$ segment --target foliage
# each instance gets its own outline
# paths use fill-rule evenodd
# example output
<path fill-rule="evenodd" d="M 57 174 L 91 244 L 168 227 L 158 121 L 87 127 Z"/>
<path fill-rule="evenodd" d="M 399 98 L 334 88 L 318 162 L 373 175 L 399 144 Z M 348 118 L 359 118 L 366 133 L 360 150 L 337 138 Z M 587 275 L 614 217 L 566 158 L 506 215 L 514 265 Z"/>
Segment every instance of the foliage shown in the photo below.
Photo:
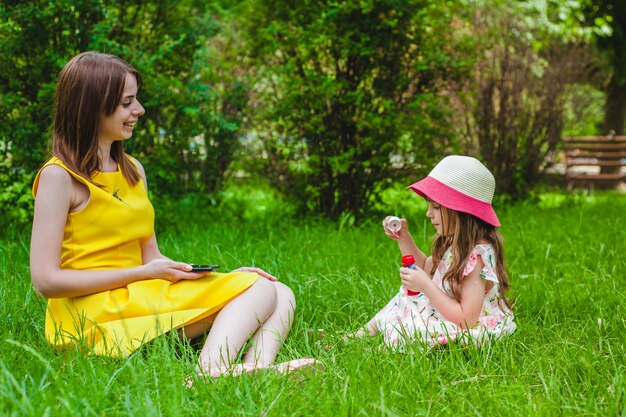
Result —
<path fill-rule="evenodd" d="M 27 224 L 32 219 L 32 202 L 31 181 L 32 177 L 30 174 L 16 170 L 7 169 L 6 162 L 0 163 L 0 219 L 4 220 L 3 224 L 7 226 L 11 223 L 22 225 Z M 6 235 L 6 228 L 0 231 L 0 236 Z"/>
<path fill-rule="evenodd" d="M 2 215 L 23 220 L 23 213 L 31 210 L 31 199 L 25 200 L 8 190 L 27 191 L 37 169 L 48 154 L 47 134 L 49 125 L 55 77 L 66 58 L 74 55 L 77 51 L 87 49 L 90 42 L 90 28 L 103 18 L 99 1 L 84 1 L 77 4 L 73 2 L 13 1 L 4 0 L 0 4 L 0 62 L 4 63 L 0 67 L 0 149 L 2 156 L 0 167 L 0 188 L 5 190 L 1 197 L 2 206 L 12 208 L 2 210 Z"/>
<path fill-rule="evenodd" d="M 111 30 L 119 38 L 99 37 L 103 49 L 128 57 L 129 61 L 140 70 L 145 82 L 142 98 L 146 109 L 146 119 L 136 132 L 136 139 L 130 143 L 129 149 L 144 156 L 149 177 L 159 194 L 177 198 L 189 192 L 215 194 L 221 187 L 224 174 L 232 159 L 238 142 L 234 139 L 240 127 L 246 96 L 245 87 L 223 65 L 222 47 L 216 38 L 222 27 L 219 9 L 210 9 L 202 2 L 165 1 L 156 4 L 138 2 L 134 13 L 124 12 L 125 20 L 115 16 L 120 10 L 111 9 L 110 21 L 103 22 L 103 31 Z M 112 29 L 104 27 L 114 21 Z M 142 45 L 140 50 L 133 45 Z M 136 22 L 145 22 L 139 26 Z"/>
<path fill-rule="evenodd" d="M 604 114 L 603 105 L 605 101 L 605 94 L 600 90 L 588 84 L 579 84 L 572 88 L 568 93 L 565 110 L 564 120 L 563 137 L 576 136 L 594 136 L 604 134 L 603 126 Z"/>
<path fill-rule="evenodd" d="M 585 10 L 590 24 L 600 21 L 606 22 L 607 30 L 597 33 L 597 45 L 607 62 L 605 71 L 608 75 L 608 82 L 603 86 L 607 95 L 604 119 L 603 134 L 608 134 L 612 131 L 619 135 L 624 134 L 626 117 L 626 3 L 619 0 L 588 0 L 588 6 Z"/>
<path fill-rule="evenodd" d="M 401 175 L 420 173 L 453 144 L 442 88 L 449 79 L 462 76 L 465 63 L 455 55 L 454 46 L 458 44 L 448 28 L 452 20 L 450 11 L 455 2 L 414 0 L 408 1 L 387 0 L 336 2 L 282 1 L 266 0 L 252 3 L 248 15 L 249 50 L 261 67 L 255 91 L 259 110 L 255 132 L 262 141 L 262 154 L 266 159 L 264 171 L 280 189 L 304 202 L 311 208 L 336 219 L 344 211 L 360 215 L 377 196 L 378 185 Z"/>
<path fill-rule="evenodd" d="M 219 15 L 220 9 L 209 9 L 204 2 L 191 0 L 181 1 L 166 0 L 138 1 L 85 0 L 80 2 L 62 0 L 53 2 L 34 0 L 20 2 L 4 0 L 0 4 L 0 61 L 4 62 L 0 69 L 0 147 L 3 157 L 0 187 L 7 188 L 17 179 L 29 185 L 37 169 L 48 156 L 48 129 L 56 76 L 67 60 L 80 51 L 93 50 L 116 54 L 127 60 L 143 74 L 144 86 L 140 98 L 147 112 L 135 131 L 135 138 L 127 144 L 127 150 L 144 162 L 153 190 L 159 195 L 179 196 L 188 192 L 214 193 L 221 187 L 223 175 L 235 153 L 237 142 L 234 138 L 240 126 L 245 102 L 245 87 L 232 75 L 219 68 L 222 50 L 212 47 L 213 37 L 220 30 L 220 22 L 212 16 Z M 28 210 L 29 200 L 19 209 Z"/>
<path fill-rule="evenodd" d="M 265 176 L 273 186 L 311 210 L 338 219 L 345 211 L 357 216 L 384 206 L 385 190 L 397 181 L 408 183 L 426 172 L 442 155 L 459 151 L 481 157 L 498 177 L 499 191 L 519 199 L 540 181 L 545 160 L 550 160 L 564 133 L 595 132 L 599 101 L 606 99 L 607 104 L 604 130 L 610 118 L 619 126 L 624 115 L 623 72 L 624 4 L 613 0 L 496 0 L 354 0 L 341 2 L 221 0 L 84 0 L 78 1 L 0 0 L 0 187 L 1 219 L 26 221 L 33 202 L 27 196 L 35 173 L 49 155 L 48 130 L 56 74 L 71 56 L 88 49 L 119 54 L 142 72 L 145 86 L 139 97 L 147 111 L 126 148 L 145 165 L 154 198 L 217 203 L 228 176 L 246 177 Z M 593 84 L 606 90 L 606 96 L 576 85 L 595 72 Z M 604 53 L 604 62 L 589 57 L 592 38 Z"/>
<path fill-rule="evenodd" d="M 526 196 L 532 187 L 538 183 L 547 160 L 551 158 L 561 141 L 563 130 L 565 104 L 575 83 L 586 79 L 594 63 L 586 47 L 593 29 L 584 26 L 584 17 L 580 12 L 581 5 L 575 2 L 539 1 L 520 2 L 507 0 L 491 2 L 469 0 L 474 14 L 468 18 L 470 29 L 478 40 L 476 47 L 477 58 L 473 77 L 458 89 L 462 92 L 459 104 L 465 119 L 461 124 L 469 152 L 480 155 L 496 177 L 498 191 L 515 199 Z"/>

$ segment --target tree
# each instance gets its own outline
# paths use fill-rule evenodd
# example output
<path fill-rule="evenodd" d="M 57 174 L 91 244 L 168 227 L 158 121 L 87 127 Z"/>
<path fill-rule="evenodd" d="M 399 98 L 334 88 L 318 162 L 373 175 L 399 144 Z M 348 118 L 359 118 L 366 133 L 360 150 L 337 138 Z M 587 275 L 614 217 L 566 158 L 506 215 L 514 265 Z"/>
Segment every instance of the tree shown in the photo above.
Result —
<path fill-rule="evenodd" d="M 222 22 L 216 18 L 222 12 L 206 1 L 153 0 L 149 2 L 126 0 L 126 4 L 107 8 L 107 19 L 101 22 L 95 48 L 123 56 L 141 71 L 146 89 L 140 94 L 146 109 L 146 117 L 136 130 L 135 139 L 129 143 L 129 150 L 144 156 L 147 171 L 151 173 L 151 183 L 158 193 L 177 198 L 187 193 L 216 196 L 222 185 L 224 175 L 233 157 L 238 143 L 235 137 L 241 125 L 246 98 L 245 87 L 219 66 L 223 64 L 223 53 L 215 39 L 222 27 Z"/>
<path fill-rule="evenodd" d="M 5 225 L 11 220 L 26 222 L 30 217 L 32 202 L 30 195 L 30 185 L 37 169 L 48 154 L 48 131 L 55 79 L 65 59 L 87 48 L 91 41 L 91 28 L 103 19 L 103 11 L 98 0 L 77 2 L 9 1 L 5 0 L 0 3 L 0 89 L 0 149 L 2 156 L 0 163 L 0 215 Z"/>
<path fill-rule="evenodd" d="M 470 1 L 472 14 L 468 19 L 476 44 L 477 57 L 473 77 L 457 89 L 460 93 L 460 114 L 467 117 L 462 125 L 468 151 L 481 157 L 497 178 L 497 191 L 517 199 L 525 196 L 540 179 L 547 161 L 562 141 L 563 116 L 566 94 L 577 82 L 584 80 L 592 67 L 587 46 L 591 33 L 589 28 L 585 28 L 578 4 L 566 4 L 555 1 Z"/>
<path fill-rule="evenodd" d="M 606 20 L 610 29 L 610 35 L 603 34 L 597 38 L 597 45 L 604 54 L 609 64 L 609 80 L 605 88 L 606 95 L 605 114 L 603 130 L 607 134 L 612 131 L 618 135 L 623 135 L 625 131 L 626 109 L 626 2 L 619 0 L 594 0 L 588 11 L 592 21 L 597 19 Z"/>
<path fill-rule="evenodd" d="M 259 67 L 259 76 L 255 90 L 258 113 L 256 133 L 262 137 L 267 162 L 265 171 L 279 188 L 305 202 L 311 208 L 335 219 L 344 211 L 360 215 L 383 183 L 411 169 L 413 175 L 422 171 L 452 143 L 446 123 L 444 99 L 440 93 L 446 81 L 462 72 L 464 64 L 453 52 L 451 2 L 418 0 L 328 1 L 298 1 L 264 0 L 251 2 L 248 31 L 249 47 Z"/>
<path fill-rule="evenodd" d="M 2 0 L 0 4 L 0 92 L 0 151 L 3 157 L 0 163 L 1 217 L 25 220 L 30 216 L 31 198 L 22 198 L 27 194 L 35 172 L 48 156 L 48 128 L 51 122 L 50 113 L 57 74 L 68 59 L 81 51 L 92 50 L 116 54 L 127 60 L 142 73 L 145 87 L 139 96 L 147 111 L 135 131 L 134 140 L 127 143 L 127 150 L 142 159 L 149 173 L 151 189 L 155 193 L 179 196 L 187 192 L 215 193 L 221 187 L 222 179 L 238 143 L 234 138 L 243 117 L 245 90 L 232 75 L 226 74 L 214 66 L 222 51 L 213 49 L 213 55 L 209 54 L 214 35 L 219 32 L 220 22 L 213 17 L 220 11 L 211 8 L 205 1 L 187 0 L 116 1 L 108 0 L 57 1 L 51 2 L 39 0 L 17 1 Z"/>

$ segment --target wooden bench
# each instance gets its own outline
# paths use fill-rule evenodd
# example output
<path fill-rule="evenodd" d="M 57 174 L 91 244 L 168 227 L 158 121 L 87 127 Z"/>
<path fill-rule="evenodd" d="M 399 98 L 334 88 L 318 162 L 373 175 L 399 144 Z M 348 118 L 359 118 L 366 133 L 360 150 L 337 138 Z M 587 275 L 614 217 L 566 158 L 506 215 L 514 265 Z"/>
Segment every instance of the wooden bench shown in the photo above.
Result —
<path fill-rule="evenodd" d="M 614 188 L 622 182 L 626 181 L 626 174 L 622 168 L 626 166 L 626 136 L 595 136 L 593 137 L 569 137 L 565 139 L 565 157 L 567 182 L 570 189 L 575 185 L 592 188 L 596 186 L 603 188 Z"/>

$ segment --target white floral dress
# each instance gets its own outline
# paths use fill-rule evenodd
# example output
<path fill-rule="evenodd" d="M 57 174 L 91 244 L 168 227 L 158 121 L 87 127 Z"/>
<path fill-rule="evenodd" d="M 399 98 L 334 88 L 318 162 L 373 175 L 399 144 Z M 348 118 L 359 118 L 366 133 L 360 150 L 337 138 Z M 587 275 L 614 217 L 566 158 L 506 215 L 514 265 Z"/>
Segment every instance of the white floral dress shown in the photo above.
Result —
<path fill-rule="evenodd" d="M 479 256 L 483 259 L 484 266 L 481 271 L 481 278 L 493 282 L 492 288 L 486 292 L 478 322 L 474 327 L 466 330 L 451 322 L 446 320 L 423 293 L 416 296 L 408 296 L 404 288 L 400 288 L 399 292 L 374 318 L 379 330 L 383 336 L 386 344 L 395 348 L 401 348 L 408 343 L 421 341 L 432 347 L 436 345 L 445 344 L 451 341 L 458 341 L 465 344 L 471 341 L 478 345 L 507 334 L 513 333 L 516 329 L 513 313 L 507 308 L 499 304 L 500 296 L 499 287 L 496 272 L 496 258 L 492 246 L 488 244 L 480 244 L 475 247 L 471 253 L 463 273 L 463 277 L 467 276 L 474 270 Z M 452 292 L 448 286 L 442 284 L 442 279 L 452 262 L 452 254 L 449 248 L 445 253 L 436 270 L 433 279 L 437 286 L 451 296 Z"/>

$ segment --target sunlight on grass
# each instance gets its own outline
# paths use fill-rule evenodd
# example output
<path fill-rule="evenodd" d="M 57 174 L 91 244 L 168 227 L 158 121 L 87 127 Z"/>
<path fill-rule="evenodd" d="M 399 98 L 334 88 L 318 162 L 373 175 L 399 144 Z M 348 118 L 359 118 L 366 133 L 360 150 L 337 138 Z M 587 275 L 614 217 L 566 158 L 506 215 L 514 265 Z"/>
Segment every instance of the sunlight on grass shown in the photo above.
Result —
<path fill-rule="evenodd" d="M 558 208 L 567 204 L 574 204 L 591 206 L 598 203 L 607 202 L 612 198 L 623 198 L 623 194 L 619 194 L 615 192 L 605 192 L 600 194 L 596 193 L 590 193 L 585 190 L 578 190 L 570 194 L 559 192 L 549 192 L 543 193 L 538 196 L 539 201 L 538 206 L 542 208 Z"/>
<path fill-rule="evenodd" d="M 289 203 L 279 196 L 276 191 L 259 180 L 254 185 L 246 184 L 231 184 L 222 192 L 221 210 L 233 212 L 239 217 L 246 220 L 257 219 L 262 218 L 268 215 L 275 216 L 288 216 L 294 214 L 296 208 L 294 204 Z"/>

